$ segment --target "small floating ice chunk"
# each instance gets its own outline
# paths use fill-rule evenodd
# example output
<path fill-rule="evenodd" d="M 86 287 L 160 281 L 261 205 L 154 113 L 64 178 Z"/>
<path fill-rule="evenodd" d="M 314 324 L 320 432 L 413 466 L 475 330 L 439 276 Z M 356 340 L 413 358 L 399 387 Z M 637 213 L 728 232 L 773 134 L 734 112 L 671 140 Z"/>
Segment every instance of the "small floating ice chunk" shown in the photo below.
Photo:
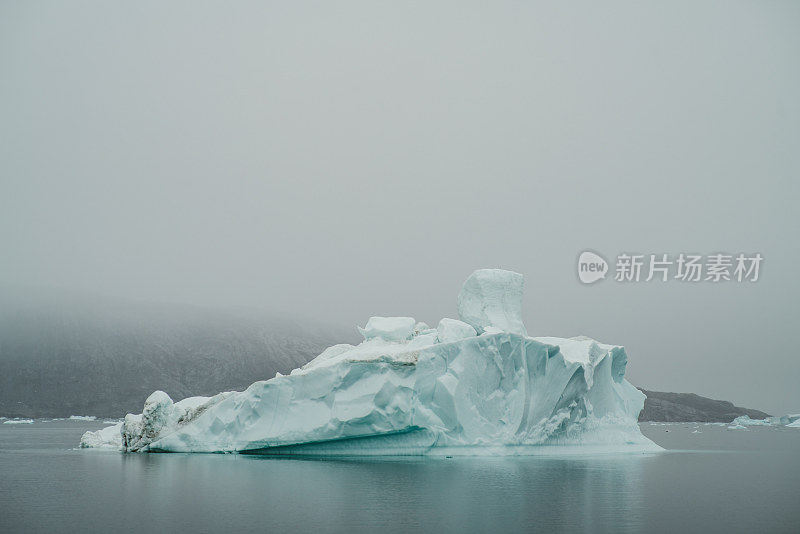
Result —
<path fill-rule="evenodd" d="M 93 421 L 97 419 L 97 417 L 95 416 L 89 416 L 73 415 L 68 418 L 69 420 L 88 421 Z"/>
<path fill-rule="evenodd" d="M 13 420 L 9 420 L 3 421 L 3 424 L 33 424 L 35 420 L 31 419 L 11 419 Z"/>

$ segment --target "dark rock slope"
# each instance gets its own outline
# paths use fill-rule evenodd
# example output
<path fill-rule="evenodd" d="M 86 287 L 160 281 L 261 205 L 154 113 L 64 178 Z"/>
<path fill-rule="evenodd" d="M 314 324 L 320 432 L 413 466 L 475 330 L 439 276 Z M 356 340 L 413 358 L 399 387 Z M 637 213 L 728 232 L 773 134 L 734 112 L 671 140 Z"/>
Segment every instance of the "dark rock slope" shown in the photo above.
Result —
<path fill-rule="evenodd" d="M 4 297 L 0 309 L 0 417 L 62 417 L 72 415 L 115 417 L 141 412 L 145 398 L 156 389 L 164 390 L 175 400 L 196 395 L 212 395 L 224 390 L 241 390 L 256 380 L 273 378 L 277 370 L 284 373 L 307 362 L 331 344 L 354 340 L 356 332 L 270 316 L 255 310 L 221 310 L 70 295 L 26 295 L 22 299 L 0 293 Z"/>
<path fill-rule="evenodd" d="M 761 419 L 769 415 L 757 410 L 738 407 L 727 401 L 716 400 L 704 397 L 691 393 L 675 393 L 650 391 L 639 388 L 647 397 L 644 407 L 639 417 L 639 421 L 676 422 L 730 422 L 738 416 L 747 415 L 755 419 Z"/>
<path fill-rule="evenodd" d="M 164 390 L 175 400 L 195 395 L 211 395 L 228 390 L 241 390 L 256 380 L 272 378 L 278 370 L 285 374 L 309 361 L 328 346 L 342 342 L 358 342 L 354 330 L 295 321 L 256 310 L 217 310 L 180 305 L 144 303 L 110 298 L 48 292 L 12 292 L 0 289 L 0 417 L 65 417 L 71 415 L 94 415 L 104 417 L 120 417 L 130 412 L 139 413 L 146 397 L 156 389 Z M 768 414 L 692 394 L 642 391 L 648 396 L 639 421 L 676 421 L 729 422 L 742 414 L 761 419 Z"/>

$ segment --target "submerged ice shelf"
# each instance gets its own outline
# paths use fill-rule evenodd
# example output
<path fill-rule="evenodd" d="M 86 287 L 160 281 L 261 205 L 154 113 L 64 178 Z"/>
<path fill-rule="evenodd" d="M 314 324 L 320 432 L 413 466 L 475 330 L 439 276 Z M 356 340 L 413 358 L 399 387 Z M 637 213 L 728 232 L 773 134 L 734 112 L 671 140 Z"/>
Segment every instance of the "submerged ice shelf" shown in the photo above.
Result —
<path fill-rule="evenodd" d="M 636 451 L 661 449 L 641 434 L 636 420 L 646 397 L 624 378 L 628 358 L 622 346 L 602 344 L 588 338 L 529 337 L 521 318 L 523 280 L 520 274 L 492 268 L 474 272 L 466 281 L 457 301 L 460 320 L 445 318 L 434 329 L 409 317 L 372 317 L 360 331 L 365 339 L 360 345 L 336 344 L 302 367 L 268 380 L 256 382 L 242 392 L 225 392 L 212 397 L 194 397 L 175 403 L 162 391 L 148 397 L 142 414 L 127 416 L 120 424 L 83 435 L 81 447 L 109 447 L 130 452 L 241 452 L 275 454 L 354 455 L 491 454 L 535 454 L 569 446 L 571 451 Z"/>

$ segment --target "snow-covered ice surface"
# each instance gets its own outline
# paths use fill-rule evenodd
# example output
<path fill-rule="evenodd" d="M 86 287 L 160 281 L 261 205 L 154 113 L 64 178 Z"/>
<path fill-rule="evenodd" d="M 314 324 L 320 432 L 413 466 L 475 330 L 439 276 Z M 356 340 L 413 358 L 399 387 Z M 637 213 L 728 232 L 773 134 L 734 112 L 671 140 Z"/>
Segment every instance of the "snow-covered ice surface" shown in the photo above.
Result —
<path fill-rule="evenodd" d="M 602 344 L 588 338 L 528 337 L 521 317 L 522 275 L 502 270 L 479 270 L 468 278 L 458 298 L 459 320 L 443 319 L 435 329 L 408 317 L 372 317 L 361 331 L 365 339 L 360 345 L 336 344 L 307 364 L 287 375 L 256 382 L 242 392 L 227 392 L 210 398 L 195 397 L 175 403 L 162 391 L 148 397 L 142 415 L 129 414 L 121 424 L 82 436 L 81 447 L 115 447 L 127 451 L 176 452 L 245 452 L 271 454 L 328 455 L 521 454 L 644 451 L 661 450 L 641 433 L 636 420 L 646 397 L 624 379 L 627 356 L 622 346 Z"/>

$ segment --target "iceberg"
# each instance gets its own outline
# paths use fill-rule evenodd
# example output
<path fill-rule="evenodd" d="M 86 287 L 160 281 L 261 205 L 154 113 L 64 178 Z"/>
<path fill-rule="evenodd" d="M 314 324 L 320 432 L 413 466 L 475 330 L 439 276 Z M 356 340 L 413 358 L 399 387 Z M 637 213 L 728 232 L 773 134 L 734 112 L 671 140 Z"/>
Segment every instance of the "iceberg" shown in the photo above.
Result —
<path fill-rule="evenodd" d="M 752 419 L 746 415 L 740 416 L 734 419 L 731 423 L 731 427 L 736 427 L 739 429 L 749 426 L 768 426 L 775 427 L 784 426 L 793 428 L 796 427 L 800 427 L 800 424 L 797 424 L 800 419 L 800 414 L 790 414 L 792 415 L 774 416 L 767 417 L 763 419 Z"/>
<path fill-rule="evenodd" d="M 654 451 L 662 449 L 641 434 L 637 420 L 646 396 L 624 379 L 628 356 L 622 346 L 603 344 L 589 338 L 529 337 L 521 318 L 523 275 L 499 269 L 482 269 L 469 276 L 458 298 L 458 319 L 444 318 L 435 329 L 410 317 L 372 317 L 360 331 L 364 339 L 359 345 L 336 344 L 288 375 L 255 382 L 242 392 L 227 392 L 211 397 L 194 397 L 174 403 L 166 393 L 158 391 L 147 398 L 142 414 L 129 414 L 120 424 L 83 435 L 81 447 L 112 447 L 128 452 L 203 452 L 290 455 L 516 455 L 556 452 Z"/>

